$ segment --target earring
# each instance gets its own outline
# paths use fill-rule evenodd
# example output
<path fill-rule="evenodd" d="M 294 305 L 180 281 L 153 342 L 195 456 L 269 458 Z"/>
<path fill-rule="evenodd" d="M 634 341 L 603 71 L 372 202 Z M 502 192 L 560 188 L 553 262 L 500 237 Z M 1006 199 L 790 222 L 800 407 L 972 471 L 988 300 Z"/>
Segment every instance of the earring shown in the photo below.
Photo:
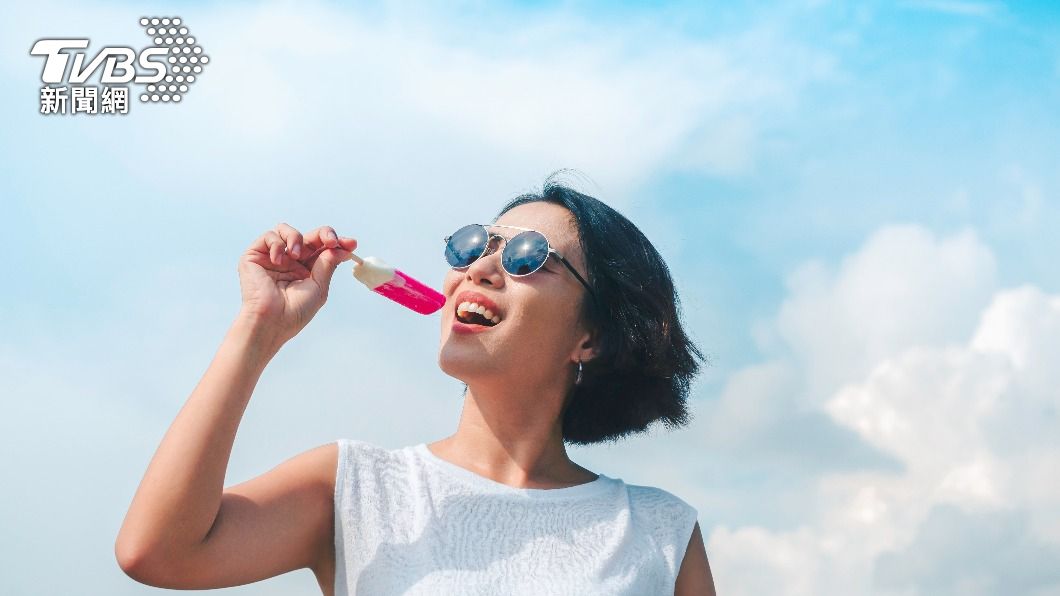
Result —
<path fill-rule="evenodd" d="M 578 360 L 578 367 L 577 376 L 575 382 L 576 385 L 581 383 L 582 377 L 582 361 Z"/>

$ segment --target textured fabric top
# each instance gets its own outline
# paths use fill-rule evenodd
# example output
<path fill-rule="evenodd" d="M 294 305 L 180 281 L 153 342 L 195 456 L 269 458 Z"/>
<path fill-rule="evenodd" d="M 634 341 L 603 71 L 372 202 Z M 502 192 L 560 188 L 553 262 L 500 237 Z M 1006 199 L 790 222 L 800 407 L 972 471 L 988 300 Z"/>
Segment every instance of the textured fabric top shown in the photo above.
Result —
<path fill-rule="evenodd" d="M 629 484 L 602 474 L 589 483 L 558 489 L 521 489 L 499 483 L 436 456 L 423 444 L 390 450 L 363 441 L 340 439 L 335 495 L 336 596 L 444 595 L 643 595 L 673 594 L 676 576 L 697 518 L 697 509 L 664 489 Z"/>

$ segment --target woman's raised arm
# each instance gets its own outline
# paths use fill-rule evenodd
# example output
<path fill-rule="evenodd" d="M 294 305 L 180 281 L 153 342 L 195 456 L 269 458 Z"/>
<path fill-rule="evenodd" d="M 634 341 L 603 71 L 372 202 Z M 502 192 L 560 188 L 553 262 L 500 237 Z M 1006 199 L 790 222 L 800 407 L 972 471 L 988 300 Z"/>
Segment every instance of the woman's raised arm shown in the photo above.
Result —
<path fill-rule="evenodd" d="M 240 259 L 239 272 L 243 305 L 207 370 L 165 434 L 137 490 L 115 543 L 115 554 L 122 569 L 136 580 L 159 587 L 204 589 L 249 583 L 301 567 L 319 567 L 322 551 L 330 547 L 335 444 L 321 446 L 294 457 L 261 476 L 224 491 L 223 483 L 237 428 L 262 371 L 281 346 L 303 328 L 325 302 L 333 272 L 357 245 L 353 238 L 339 238 L 331 227 L 320 227 L 304 237 L 285 223 L 259 237 Z"/>

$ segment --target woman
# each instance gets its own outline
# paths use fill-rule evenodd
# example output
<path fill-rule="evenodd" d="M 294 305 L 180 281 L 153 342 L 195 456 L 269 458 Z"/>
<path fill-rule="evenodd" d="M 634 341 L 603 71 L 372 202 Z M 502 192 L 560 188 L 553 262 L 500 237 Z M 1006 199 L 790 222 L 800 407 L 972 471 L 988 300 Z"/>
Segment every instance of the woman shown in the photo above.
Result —
<path fill-rule="evenodd" d="M 334 270 L 358 245 L 325 225 L 305 235 L 285 223 L 259 237 L 242 257 L 239 268 L 243 305 L 212 363 L 160 443 L 133 500 L 114 547 L 122 569 L 137 581 L 164 588 L 203 589 L 246 584 L 305 567 L 313 570 L 324 594 L 639 594 L 714 595 L 714 588 L 695 509 L 663 489 L 633 485 L 583 468 L 568 459 L 564 445 L 612 441 L 645 429 L 656 419 L 671 427 L 687 423 L 686 396 L 701 355 L 681 328 L 673 284 L 662 258 L 633 224 L 601 202 L 548 179 L 541 193 L 520 196 L 507 204 L 492 225 L 468 225 L 448 236 L 445 253 L 451 267 L 444 280 L 439 363 L 444 372 L 465 382 L 463 410 L 456 433 L 433 443 L 389 450 L 361 441 L 341 440 L 306 451 L 253 480 L 223 490 L 225 472 L 239 421 L 262 371 L 281 346 L 303 328 L 325 302 Z"/>

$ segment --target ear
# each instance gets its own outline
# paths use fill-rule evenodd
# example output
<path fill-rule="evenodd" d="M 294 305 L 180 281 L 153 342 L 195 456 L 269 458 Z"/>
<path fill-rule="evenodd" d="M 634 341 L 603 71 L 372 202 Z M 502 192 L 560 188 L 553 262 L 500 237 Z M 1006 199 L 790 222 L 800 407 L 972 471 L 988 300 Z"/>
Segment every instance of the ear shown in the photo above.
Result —
<path fill-rule="evenodd" d="M 577 346 L 572 354 L 572 361 L 579 361 L 586 362 L 595 358 L 599 351 L 599 343 L 596 334 L 592 332 L 586 332 L 580 338 Z"/>

